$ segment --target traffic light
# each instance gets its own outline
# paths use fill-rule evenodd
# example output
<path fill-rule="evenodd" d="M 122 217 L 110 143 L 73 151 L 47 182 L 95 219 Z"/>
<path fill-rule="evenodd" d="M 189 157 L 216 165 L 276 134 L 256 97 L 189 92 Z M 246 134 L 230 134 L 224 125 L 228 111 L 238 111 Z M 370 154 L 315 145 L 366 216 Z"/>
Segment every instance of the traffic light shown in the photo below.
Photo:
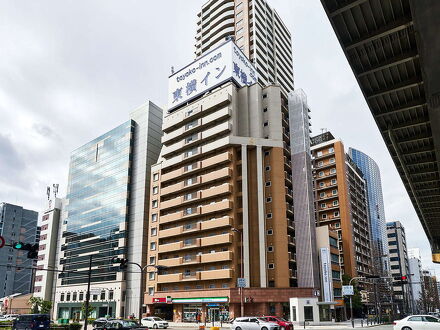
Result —
<path fill-rule="evenodd" d="M 38 243 L 33 244 L 20 242 L 14 242 L 12 245 L 13 248 L 19 250 L 28 251 L 27 256 L 27 258 L 33 259 L 37 258 L 38 255 L 39 245 Z"/>
<path fill-rule="evenodd" d="M 116 257 L 114 257 L 111 259 L 112 263 L 119 263 L 119 268 L 120 270 L 124 270 L 127 269 L 128 265 L 128 259 Z"/>
<path fill-rule="evenodd" d="M 406 276 L 397 276 L 399 277 L 394 277 L 395 282 L 393 282 L 394 287 L 395 286 L 398 286 L 406 284 L 408 284 L 408 277 Z"/>

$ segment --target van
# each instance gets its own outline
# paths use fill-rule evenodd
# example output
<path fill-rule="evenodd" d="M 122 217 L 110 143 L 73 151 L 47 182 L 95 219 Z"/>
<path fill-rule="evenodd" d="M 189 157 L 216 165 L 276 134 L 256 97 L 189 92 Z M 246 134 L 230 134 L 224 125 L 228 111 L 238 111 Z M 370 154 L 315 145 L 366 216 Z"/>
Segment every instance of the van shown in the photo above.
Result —
<path fill-rule="evenodd" d="M 47 314 L 24 314 L 20 315 L 14 320 L 12 328 L 14 330 L 46 330 L 50 329 L 50 316 Z"/>

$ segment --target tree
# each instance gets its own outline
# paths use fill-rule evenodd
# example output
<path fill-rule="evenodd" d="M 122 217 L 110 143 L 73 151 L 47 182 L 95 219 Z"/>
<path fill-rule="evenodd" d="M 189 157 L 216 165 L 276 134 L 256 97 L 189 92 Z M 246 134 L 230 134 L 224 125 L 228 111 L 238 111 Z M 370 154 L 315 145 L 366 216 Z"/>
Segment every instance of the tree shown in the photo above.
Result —
<path fill-rule="evenodd" d="M 358 314 L 359 311 L 362 311 L 363 306 L 362 301 L 362 297 L 359 289 L 358 289 L 356 281 L 352 281 L 352 284 L 354 288 L 354 294 L 352 297 L 352 301 L 354 313 L 352 314 Z M 351 278 L 349 275 L 345 274 L 343 276 L 342 274 L 342 279 L 343 285 L 349 285 Z M 350 307 L 349 298 L 350 297 L 344 297 L 345 306 Z"/>
<path fill-rule="evenodd" d="M 28 304 L 31 305 L 31 312 L 37 314 L 37 313 L 46 314 L 50 313 L 52 307 L 52 303 L 51 301 L 47 301 L 39 297 L 35 297 L 33 296 L 29 299 Z"/>
<path fill-rule="evenodd" d="M 84 318 L 90 318 L 90 314 L 95 310 L 95 307 L 94 307 L 89 304 L 88 308 L 88 312 L 86 309 L 86 305 L 84 301 L 81 308 L 81 311 Z"/>

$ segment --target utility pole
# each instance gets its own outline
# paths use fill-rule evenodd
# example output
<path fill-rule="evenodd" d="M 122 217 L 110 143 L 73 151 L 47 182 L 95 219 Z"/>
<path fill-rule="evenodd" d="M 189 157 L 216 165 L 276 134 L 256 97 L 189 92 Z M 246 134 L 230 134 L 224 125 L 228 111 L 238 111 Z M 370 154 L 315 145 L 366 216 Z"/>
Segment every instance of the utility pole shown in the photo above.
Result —
<path fill-rule="evenodd" d="M 92 255 L 90 255 L 89 258 L 88 280 L 87 287 L 86 297 L 85 306 L 85 315 L 84 326 L 84 330 L 87 330 L 89 313 L 90 293 L 91 280 L 91 276 L 92 270 L 91 271 L 92 263 Z"/>

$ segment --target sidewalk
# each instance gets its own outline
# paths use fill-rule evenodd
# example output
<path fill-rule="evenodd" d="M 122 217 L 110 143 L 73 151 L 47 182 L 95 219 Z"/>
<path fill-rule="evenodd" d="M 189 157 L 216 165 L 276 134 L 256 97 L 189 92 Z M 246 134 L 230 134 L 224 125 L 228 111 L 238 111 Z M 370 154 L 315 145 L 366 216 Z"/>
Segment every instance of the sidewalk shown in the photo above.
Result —
<path fill-rule="evenodd" d="M 334 322 L 322 323 L 319 325 L 309 325 L 306 323 L 305 329 L 353 329 L 350 321 L 343 321 L 345 322 L 332 323 Z M 169 322 L 169 328 L 199 329 L 199 325 L 205 325 L 204 323 L 198 323 L 200 324 L 188 322 Z M 354 322 L 355 328 L 367 328 L 366 320 L 362 323 L 361 319 L 355 319 Z M 223 330 L 230 330 L 231 328 L 229 323 L 223 323 L 220 329 Z M 304 329 L 304 325 L 302 324 L 300 325 L 296 323 L 294 326 L 295 329 Z M 213 326 L 212 322 L 208 322 L 205 328 L 208 330 Z M 215 327 L 220 327 L 220 322 L 215 322 Z M 368 327 L 374 327 L 379 325 L 368 325 Z"/>

